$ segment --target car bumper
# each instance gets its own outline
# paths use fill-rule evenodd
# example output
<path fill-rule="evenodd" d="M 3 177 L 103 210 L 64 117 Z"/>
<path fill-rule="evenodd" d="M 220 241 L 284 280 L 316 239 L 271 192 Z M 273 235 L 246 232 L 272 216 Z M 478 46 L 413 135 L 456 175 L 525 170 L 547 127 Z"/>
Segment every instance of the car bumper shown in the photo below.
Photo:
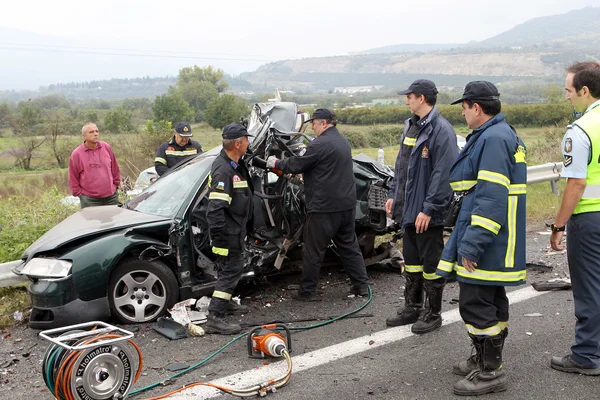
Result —
<path fill-rule="evenodd" d="M 69 277 L 61 281 L 39 280 L 30 283 L 28 290 L 30 294 L 32 302 L 32 308 L 30 317 L 29 326 L 34 329 L 51 329 L 79 323 L 97 320 L 106 320 L 110 315 L 110 310 L 107 297 L 104 297 L 87 301 L 80 299 L 74 289 L 71 278 Z"/>

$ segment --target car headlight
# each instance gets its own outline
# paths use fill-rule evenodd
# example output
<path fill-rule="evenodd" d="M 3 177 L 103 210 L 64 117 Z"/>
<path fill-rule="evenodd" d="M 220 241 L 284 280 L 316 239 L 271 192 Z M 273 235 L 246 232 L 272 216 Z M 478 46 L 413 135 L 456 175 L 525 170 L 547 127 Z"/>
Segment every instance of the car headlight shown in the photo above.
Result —
<path fill-rule="evenodd" d="M 34 277 L 45 278 L 62 278 L 67 276 L 70 274 L 72 263 L 68 261 L 49 258 L 33 258 L 25 264 L 25 265 L 21 270 L 21 274 Z"/>

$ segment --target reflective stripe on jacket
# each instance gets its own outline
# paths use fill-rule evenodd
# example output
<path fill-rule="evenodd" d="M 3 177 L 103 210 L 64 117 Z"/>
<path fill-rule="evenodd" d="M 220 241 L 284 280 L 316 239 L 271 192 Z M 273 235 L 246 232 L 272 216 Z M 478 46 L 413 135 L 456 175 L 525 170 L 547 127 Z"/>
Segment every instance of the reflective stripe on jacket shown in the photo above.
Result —
<path fill-rule="evenodd" d="M 161 176 L 174 166 L 187 159 L 203 152 L 201 145 L 197 142 L 190 139 L 185 146 L 179 146 L 174 137 L 167 142 L 161 144 L 156 153 L 155 164 L 155 168 L 159 176 Z"/>
<path fill-rule="evenodd" d="M 503 114 L 498 114 L 470 134 L 466 144 L 450 171 L 450 183 L 455 191 L 464 191 L 476 184 L 476 189 L 465 197 L 454 229 L 443 251 L 436 273 L 442 276 L 447 277 L 455 273 L 460 282 L 485 285 L 507 286 L 524 284 L 526 280 L 526 193 L 527 168 L 525 157 L 525 146 L 506 122 Z M 475 271 L 469 272 L 462 266 L 462 257 L 477 263 Z"/>
<path fill-rule="evenodd" d="M 247 169 L 242 159 L 237 163 L 229 158 L 223 149 L 213 163 L 209 180 L 208 204 L 206 214 L 206 219 L 209 229 L 209 234 L 214 254 L 226 256 L 229 249 L 242 249 L 248 226 L 248 221 L 252 219 L 253 205 L 253 188 Z"/>

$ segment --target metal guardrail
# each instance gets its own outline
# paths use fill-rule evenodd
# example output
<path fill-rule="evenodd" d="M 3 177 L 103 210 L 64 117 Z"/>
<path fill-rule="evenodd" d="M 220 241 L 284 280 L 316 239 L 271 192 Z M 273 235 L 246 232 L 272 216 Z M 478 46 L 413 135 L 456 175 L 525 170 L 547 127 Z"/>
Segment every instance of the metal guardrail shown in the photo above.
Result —
<path fill-rule="evenodd" d="M 548 163 L 539 165 L 531 166 L 527 168 L 527 184 L 531 184 L 549 181 L 551 185 L 551 189 L 554 195 L 559 195 L 558 191 L 557 182 L 560 178 L 563 166 L 562 161 L 557 163 Z"/>
<path fill-rule="evenodd" d="M 561 171 L 562 173 L 563 163 L 561 162 L 559 163 L 548 163 L 539 165 L 531 166 L 527 168 L 527 184 L 531 184 L 536 183 L 550 181 L 557 181 L 560 177 Z"/>
<path fill-rule="evenodd" d="M 556 182 L 560 179 L 560 175 L 562 171 L 563 163 L 549 163 L 527 167 L 527 184 L 531 184 L 543 182 L 550 182 L 554 194 L 558 194 Z M 27 278 L 23 276 L 18 276 L 11 272 L 12 268 L 19 264 L 22 261 L 19 260 L 6 263 L 0 265 L 0 287 L 5 287 L 28 281 Z"/>
<path fill-rule="evenodd" d="M 24 276 L 19 276 L 13 273 L 11 270 L 22 262 L 20 259 L 15 261 L 8 262 L 6 263 L 0 264 L 0 287 L 6 287 L 10 286 L 27 281 L 27 278 Z"/>

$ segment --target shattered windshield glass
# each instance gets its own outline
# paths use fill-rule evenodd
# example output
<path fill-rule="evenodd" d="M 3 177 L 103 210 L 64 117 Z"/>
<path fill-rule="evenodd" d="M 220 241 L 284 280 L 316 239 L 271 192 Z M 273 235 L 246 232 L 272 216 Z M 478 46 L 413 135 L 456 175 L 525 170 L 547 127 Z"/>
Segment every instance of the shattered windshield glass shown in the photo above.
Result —
<path fill-rule="evenodd" d="M 214 154 L 207 154 L 207 156 L 197 158 L 189 163 L 183 165 L 172 172 L 162 177 L 136 197 L 127 202 L 123 207 L 129 209 L 153 215 L 171 218 L 175 217 L 177 213 L 184 204 L 189 199 L 191 192 L 197 190 L 198 186 L 206 177 L 209 173 L 214 159 Z"/>

